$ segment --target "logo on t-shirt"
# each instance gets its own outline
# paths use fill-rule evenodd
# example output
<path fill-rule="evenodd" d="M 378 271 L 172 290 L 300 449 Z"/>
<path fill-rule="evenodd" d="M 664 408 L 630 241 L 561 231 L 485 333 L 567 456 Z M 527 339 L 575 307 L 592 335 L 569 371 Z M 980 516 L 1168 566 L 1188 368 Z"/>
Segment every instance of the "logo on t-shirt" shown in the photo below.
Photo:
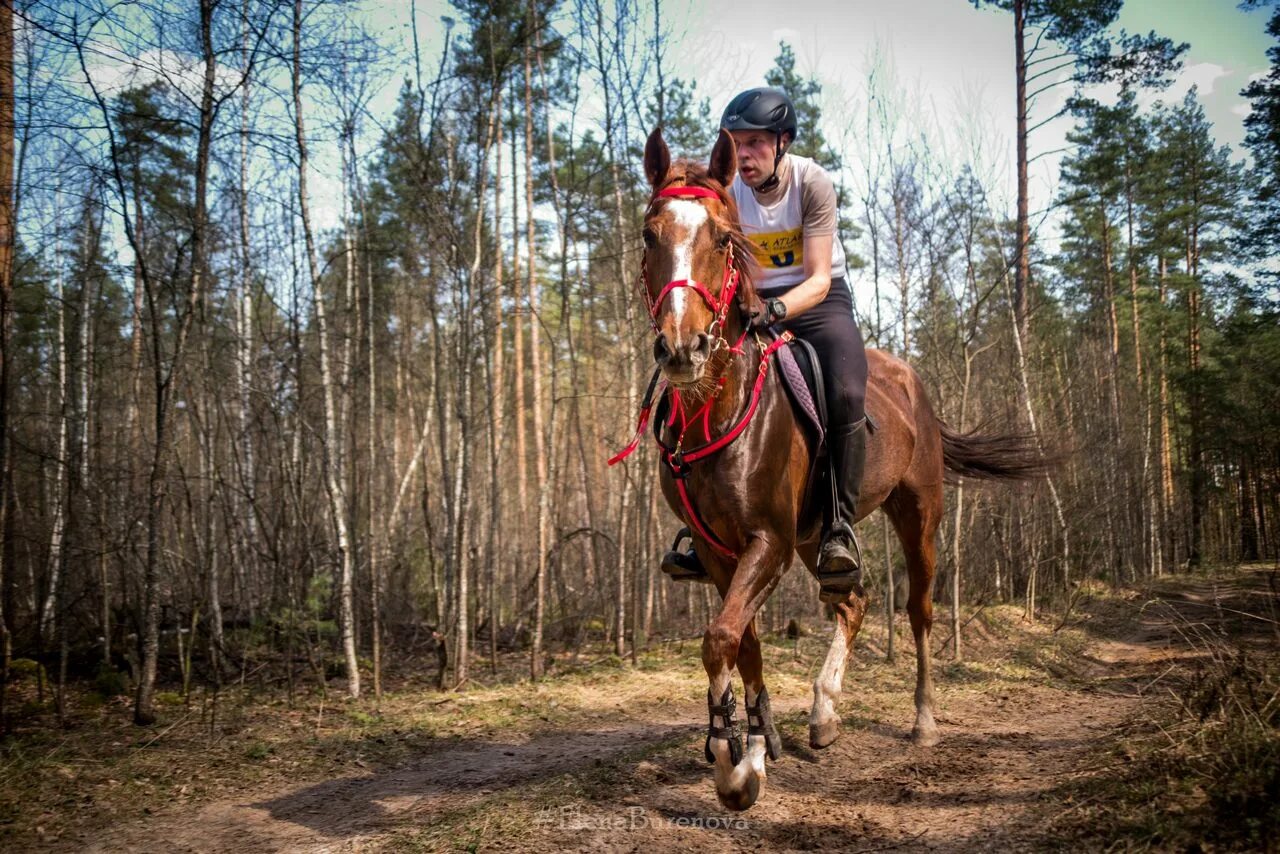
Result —
<path fill-rule="evenodd" d="M 753 245 L 753 254 L 762 268 L 769 269 L 781 269 L 803 264 L 803 231 L 801 227 L 787 231 L 750 234 L 748 236 Z"/>

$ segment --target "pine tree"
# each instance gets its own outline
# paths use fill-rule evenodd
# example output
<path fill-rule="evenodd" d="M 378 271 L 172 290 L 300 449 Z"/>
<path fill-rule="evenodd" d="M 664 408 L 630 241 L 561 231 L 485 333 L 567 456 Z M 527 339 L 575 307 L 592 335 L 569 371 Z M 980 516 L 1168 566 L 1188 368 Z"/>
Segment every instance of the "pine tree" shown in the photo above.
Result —
<path fill-rule="evenodd" d="M 819 101 L 822 91 L 822 85 L 815 77 L 803 78 L 797 70 L 795 53 L 789 44 L 780 41 L 774 67 L 765 74 L 767 85 L 780 89 L 790 97 L 796 109 L 798 129 L 797 137 L 790 149 L 792 153 L 813 159 L 830 172 L 835 173 L 842 167 L 842 159 L 828 144 L 821 130 L 822 109 Z M 841 208 L 845 206 L 842 199 Z"/>
<path fill-rule="evenodd" d="M 1209 484 L 1205 455 L 1205 354 L 1205 333 L 1213 331 L 1213 304 L 1206 301 L 1206 287 L 1211 281 L 1207 264 L 1227 258 L 1230 250 L 1229 234 L 1240 225 L 1238 215 L 1241 173 L 1226 147 L 1215 147 L 1210 127 L 1194 87 L 1179 105 L 1162 110 L 1154 119 L 1159 146 L 1156 156 L 1161 165 L 1163 200 L 1156 220 L 1164 257 L 1181 261 L 1181 271 L 1170 280 L 1182 298 L 1186 361 L 1182 373 L 1175 373 L 1186 399 L 1187 458 L 1190 491 L 1188 561 L 1197 566 L 1203 558 L 1203 524 L 1206 516 Z"/>
<path fill-rule="evenodd" d="M 1037 128 L 1063 113 L 1040 118 L 1029 128 L 1029 112 L 1037 96 L 1064 83 L 1079 85 L 1115 82 L 1127 86 L 1165 86 L 1168 74 L 1180 67 L 1179 57 L 1187 48 L 1155 34 L 1130 35 L 1123 31 L 1112 37 L 1107 30 L 1118 16 L 1123 0 L 972 0 L 975 6 L 990 5 L 1013 14 L 1015 48 L 1017 173 L 1018 187 L 1018 239 L 1015 246 L 1014 312 L 1024 341 L 1027 331 L 1027 290 L 1030 279 L 1029 247 L 1031 242 L 1028 191 L 1028 136 Z M 1061 70 L 1072 71 L 1066 80 L 1057 79 Z M 1026 46 L 1030 35 L 1033 44 Z"/>
<path fill-rule="evenodd" d="M 1253 192 L 1254 211 L 1251 215 L 1248 233 L 1250 253 L 1255 259 L 1274 259 L 1280 252 L 1280 7 L 1276 7 L 1268 24 L 1267 32 L 1278 41 L 1266 51 L 1272 63 L 1266 76 L 1249 84 L 1240 94 L 1251 100 L 1251 111 L 1244 121 L 1246 129 L 1245 145 L 1253 155 L 1253 165 L 1250 176 Z M 1271 294 L 1272 301 L 1277 301 L 1275 284 L 1280 283 L 1280 269 L 1263 264 L 1256 273 L 1272 287 L 1259 289 L 1259 295 Z"/>

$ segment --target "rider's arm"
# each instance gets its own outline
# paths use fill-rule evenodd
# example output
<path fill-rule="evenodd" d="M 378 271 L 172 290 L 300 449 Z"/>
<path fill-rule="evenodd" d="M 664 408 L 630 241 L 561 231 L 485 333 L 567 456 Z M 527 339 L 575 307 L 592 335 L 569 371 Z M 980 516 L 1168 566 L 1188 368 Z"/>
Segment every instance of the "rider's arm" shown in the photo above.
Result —
<path fill-rule="evenodd" d="M 787 309 L 787 317 L 794 317 L 822 302 L 827 296 L 831 283 L 831 263 L 838 222 L 838 201 L 833 181 L 826 171 L 815 164 L 810 164 L 801 181 L 801 205 L 803 220 L 803 265 L 806 279 L 781 297 Z"/>
<path fill-rule="evenodd" d="M 786 316 L 790 318 L 798 315 L 822 302 L 827 295 L 831 282 L 831 260 L 834 235 L 830 234 L 809 236 L 805 234 L 803 256 L 806 279 L 780 297 L 787 309 Z"/>

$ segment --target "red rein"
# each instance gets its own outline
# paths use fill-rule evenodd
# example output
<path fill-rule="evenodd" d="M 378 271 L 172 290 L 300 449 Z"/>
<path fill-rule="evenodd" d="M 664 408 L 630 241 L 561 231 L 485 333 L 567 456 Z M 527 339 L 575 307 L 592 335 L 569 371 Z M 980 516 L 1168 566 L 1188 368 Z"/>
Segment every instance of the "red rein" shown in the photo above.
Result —
<path fill-rule="evenodd" d="M 761 359 L 749 402 L 743 416 L 720 437 L 712 439 L 710 420 L 712 406 L 727 382 L 727 374 L 718 378 L 715 390 L 692 416 L 687 416 L 678 390 L 671 390 L 672 402 L 667 427 L 674 427 L 678 415 L 681 422 L 680 434 L 673 446 L 665 446 L 655 428 L 655 436 L 663 460 L 671 469 L 688 521 L 703 539 L 724 556 L 737 560 L 738 555 L 704 525 L 689 495 L 685 482 L 692 464 L 721 450 L 733 442 L 746 428 L 757 409 L 773 352 L 793 339 L 791 333 L 787 332 L 766 346 L 761 344 Z M 708 331 L 719 341 L 727 315 L 736 295 L 740 275 L 729 250 L 719 298 L 709 292 L 705 286 L 693 280 L 677 280 L 669 282 L 649 305 L 651 321 L 657 332 L 656 317 L 667 295 L 678 287 L 689 287 L 700 295 L 716 315 Z M 635 436 L 628 446 L 610 459 L 608 465 L 613 466 L 634 452 L 648 423 L 661 371 L 655 370 L 642 403 Z M 719 195 L 711 189 L 681 186 L 664 188 L 654 198 L 695 198 L 720 199 Z M 687 451 L 683 450 L 683 442 L 690 428 L 701 420 L 706 443 Z M 740 354 L 747 335 L 745 331 L 729 351 Z M 647 271 L 642 268 L 640 285 L 648 302 Z"/>

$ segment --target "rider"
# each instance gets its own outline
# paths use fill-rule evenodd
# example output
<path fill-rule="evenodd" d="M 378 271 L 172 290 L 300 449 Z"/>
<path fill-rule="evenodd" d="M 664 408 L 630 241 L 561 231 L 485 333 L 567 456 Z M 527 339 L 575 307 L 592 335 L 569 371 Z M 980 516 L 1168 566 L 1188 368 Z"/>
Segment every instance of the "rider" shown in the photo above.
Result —
<path fill-rule="evenodd" d="M 825 599 L 843 598 L 860 580 L 860 557 L 853 530 L 865 458 L 865 394 L 868 368 L 862 338 L 854 316 L 843 248 L 837 234 L 838 206 L 833 180 L 814 160 L 787 152 L 797 136 L 797 113 L 788 95 L 774 88 L 756 88 L 738 94 L 725 109 L 720 125 L 736 142 L 738 172 L 730 188 L 738 207 L 743 230 L 754 245 L 754 255 L 761 269 L 754 285 L 766 308 L 753 319 L 753 326 L 780 326 L 812 344 L 823 367 L 827 416 L 827 439 L 834 487 L 826 509 L 817 573 Z M 692 547 L 684 553 L 674 549 L 664 558 L 663 569 L 678 578 L 707 577 Z"/>

